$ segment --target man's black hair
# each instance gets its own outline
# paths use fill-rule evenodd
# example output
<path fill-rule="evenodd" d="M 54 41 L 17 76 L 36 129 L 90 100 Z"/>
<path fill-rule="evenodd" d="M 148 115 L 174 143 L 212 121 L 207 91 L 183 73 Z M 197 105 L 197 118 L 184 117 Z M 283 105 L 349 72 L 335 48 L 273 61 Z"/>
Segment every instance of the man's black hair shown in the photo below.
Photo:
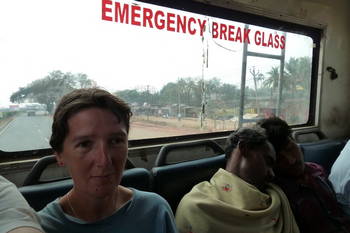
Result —
<path fill-rule="evenodd" d="M 226 159 L 230 158 L 232 151 L 236 148 L 239 143 L 245 143 L 246 146 L 251 149 L 254 149 L 263 145 L 267 142 L 267 137 L 263 128 L 257 127 L 253 127 L 255 128 L 241 128 L 230 134 L 226 141 L 225 154 Z"/>
<path fill-rule="evenodd" d="M 268 139 L 271 143 L 276 151 L 280 151 L 282 149 L 286 146 L 291 138 L 291 129 L 289 125 L 283 120 L 277 117 L 270 117 L 272 118 L 263 119 L 258 122 L 257 121 L 257 125 L 265 129 Z"/>

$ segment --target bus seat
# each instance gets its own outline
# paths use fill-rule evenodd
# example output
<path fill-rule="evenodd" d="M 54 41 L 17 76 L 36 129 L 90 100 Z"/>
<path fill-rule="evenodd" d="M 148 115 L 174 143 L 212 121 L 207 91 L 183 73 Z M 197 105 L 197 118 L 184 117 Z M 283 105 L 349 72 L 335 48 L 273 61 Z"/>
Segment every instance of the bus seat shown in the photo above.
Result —
<path fill-rule="evenodd" d="M 38 211 L 45 207 L 48 203 L 63 195 L 69 191 L 72 188 L 73 184 L 72 179 L 65 179 L 67 180 L 63 180 L 52 182 L 40 184 L 25 186 L 20 187 L 19 190 L 32 208 Z"/>
<path fill-rule="evenodd" d="M 195 160 L 218 155 L 224 154 L 224 150 L 213 140 L 199 140 L 201 141 L 186 142 L 171 144 L 164 145 L 159 152 L 155 161 L 155 167 L 158 167 L 167 165 L 174 164 L 191 160 Z"/>
<path fill-rule="evenodd" d="M 40 180 L 41 177 L 44 171 L 51 165 L 56 163 L 56 159 L 54 155 L 49 155 L 41 158 L 36 162 L 29 173 L 24 181 L 23 186 L 33 185 L 37 184 L 41 184 L 46 183 L 51 181 L 44 181 Z M 125 165 L 125 169 L 128 169 L 135 168 L 135 166 L 128 158 Z"/>
<path fill-rule="evenodd" d="M 36 162 L 27 176 L 24 181 L 23 186 L 32 185 L 43 183 L 43 182 L 40 181 L 41 176 L 45 169 L 50 165 L 56 163 L 56 159 L 54 155 L 48 155 L 50 156 L 45 156 L 41 158 Z"/>
<path fill-rule="evenodd" d="M 22 194 L 31 206 L 37 211 L 38 211 L 45 207 L 48 203 L 65 194 L 72 188 L 73 184 L 72 179 L 67 179 L 58 181 L 39 184 L 24 186 L 20 187 L 19 189 Z M 143 168 L 132 168 L 123 172 L 123 176 L 121 181 L 121 185 L 138 189 L 144 191 L 150 191 L 151 185 L 151 172 Z"/>
<path fill-rule="evenodd" d="M 304 155 L 304 160 L 307 162 L 313 162 L 322 165 L 325 170 L 327 175 L 329 175 L 332 166 L 335 161 L 339 155 L 341 151 L 345 145 L 346 142 L 342 140 L 337 140 L 325 139 L 327 140 L 322 140 L 315 142 L 305 143 L 301 143 L 299 144 L 302 151 Z"/>
<path fill-rule="evenodd" d="M 298 144 L 299 143 L 303 143 L 314 142 L 323 141 L 328 138 L 326 136 L 320 129 L 316 128 L 311 128 L 307 129 L 305 128 L 303 129 L 299 129 L 295 131 L 292 132 L 292 136 Z"/>
<path fill-rule="evenodd" d="M 152 185 L 152 181 L 151 172 L 148 170 L 144 168 L 134 168 L 126 170 L 123 172 L 123 176 L 121 181 L 121 185 L 128 187 L 135 188 L 139 190 L 146 191 L 151 191 Z"/>
<path fill-rule="evenodd" d="M 225 159 L 225 155 L 220 155 L 213 157 L 205 158 L 192 161 L 188 161 L 176 164 L 173 164 L 159 167 L 155 167 L 151 170 L 153 177 L 153 190 L 160 195 L 166 199 L 170 205 L 174 213 L 175 213 L 178 204 L 184 195 L 190 191 L 194 185 L 206 180 L 209 180 L 218 169 L 224 167 L 226 163 Z"/>

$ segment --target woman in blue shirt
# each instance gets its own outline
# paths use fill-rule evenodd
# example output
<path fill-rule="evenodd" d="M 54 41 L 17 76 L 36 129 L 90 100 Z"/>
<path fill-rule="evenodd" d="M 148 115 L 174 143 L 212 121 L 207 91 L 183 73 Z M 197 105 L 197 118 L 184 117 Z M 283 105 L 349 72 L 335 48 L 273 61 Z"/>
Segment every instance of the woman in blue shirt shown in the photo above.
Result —
<path fill-rule="evenodd" d="M 47 205 L 39 214 L 43 228 L 47 233 L 56 232 L 140 232 L 176 232 L 173 215 L 167 202 L 157 194 L 144 192 L 124 187 L 120 185 L 123 169 L 127 160 L 129 123 L 132 114 L 129 107 L 125 102 L 106 91 L 96 88 L 76 90 L 64 96 L 57 107 L 54 115 L 50 143 L 55 153 L 59 165 L 66 166 L 73 180 L 74 186 L 67 194 Z"/>

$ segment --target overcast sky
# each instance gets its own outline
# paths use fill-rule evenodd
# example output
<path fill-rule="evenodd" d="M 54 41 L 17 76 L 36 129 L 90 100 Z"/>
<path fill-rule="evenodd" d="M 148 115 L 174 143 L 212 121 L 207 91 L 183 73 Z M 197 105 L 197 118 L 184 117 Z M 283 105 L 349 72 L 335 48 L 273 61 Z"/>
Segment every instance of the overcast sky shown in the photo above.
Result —
<path fill-rule="evenodd" d="M 60 70 L 64 72 L 85 73 L 99 85 L 111 91 L 141 87 L 148 85 L 158 90 L 165 84 L 171 81 L 175 82 L 180 77 L 202 77 L 202 53 L 208 41 L 209 55 L 209 67 L 205 71 L 205 78 L 219 77 L 223 82 L 235 84 L 239 84 L 241 71 L 242 44 L 213 39 L 208 36 L 203 44 L 201 37 L 134 26 L 105 21 L 101 20 L 101 0 L 10 0 L 0 0 L 0 7 L 0 107 L 8 105 L 11 94 L 36 79 L 44 78 L 48 73 L 54 70 Z M 312 40 L 306 37 L 287 34 L 286 57 L 312 56 Z M 267 72 L 277 62 L 264 59 L 257 60 L 251 59 L 249 64 L 257 66 L 262 72 Z M 279 49 L 266 49 L 262 51 L 276 54 L 281 53 Z M 184 12 L 173 10 L 165 10 L 180 14 L 189 14 Z M 251 47 L 254 51 L 259 51 L 264 48 Z M 206 17 L 193 14 L 197 19 Z M 237 26 L 244 26 L 242 24 L 230 21 Z"/>

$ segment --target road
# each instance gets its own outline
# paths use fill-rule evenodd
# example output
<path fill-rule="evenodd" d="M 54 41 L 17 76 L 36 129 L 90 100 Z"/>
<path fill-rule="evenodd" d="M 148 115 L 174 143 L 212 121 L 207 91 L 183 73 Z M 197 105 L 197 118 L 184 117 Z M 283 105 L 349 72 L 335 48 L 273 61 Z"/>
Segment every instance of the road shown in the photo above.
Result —
<path fill-rule="evenodd" d="M 2 129 L 0 129 L 0 150 L 13 152 L 14 151 L 20 151 L 50 148 L 49 141 L 51 134 L 52 116 L 31 116 L 23 115 L 21 116 L 17 116 L 6 126 Z M 194 129 L 185 125 L 186 121 L 184 120 L 180 122 L 183 125 L 177 126 L 173 125 L 179 123 L 175 118 L 172 123 L 166 122 L 165 126 L 140 120 L 131 122 L 131 127 L 129 139 L 137 139 L 174 136 L 190 134 L 203 133 L 204 131 Z M 159 121 L 162 119 L 155 119 L 155 121 Z"/>
<path fill-rule="evenodd" d="M 5 151 L 18 151 L 38 149 L 45 148 L 49 148 L 49 140 L 51 133 L 52 116 L 29 116 L 24 115 L 16 117 L 5 127 L 0 131 L 0 150 Z"/>

